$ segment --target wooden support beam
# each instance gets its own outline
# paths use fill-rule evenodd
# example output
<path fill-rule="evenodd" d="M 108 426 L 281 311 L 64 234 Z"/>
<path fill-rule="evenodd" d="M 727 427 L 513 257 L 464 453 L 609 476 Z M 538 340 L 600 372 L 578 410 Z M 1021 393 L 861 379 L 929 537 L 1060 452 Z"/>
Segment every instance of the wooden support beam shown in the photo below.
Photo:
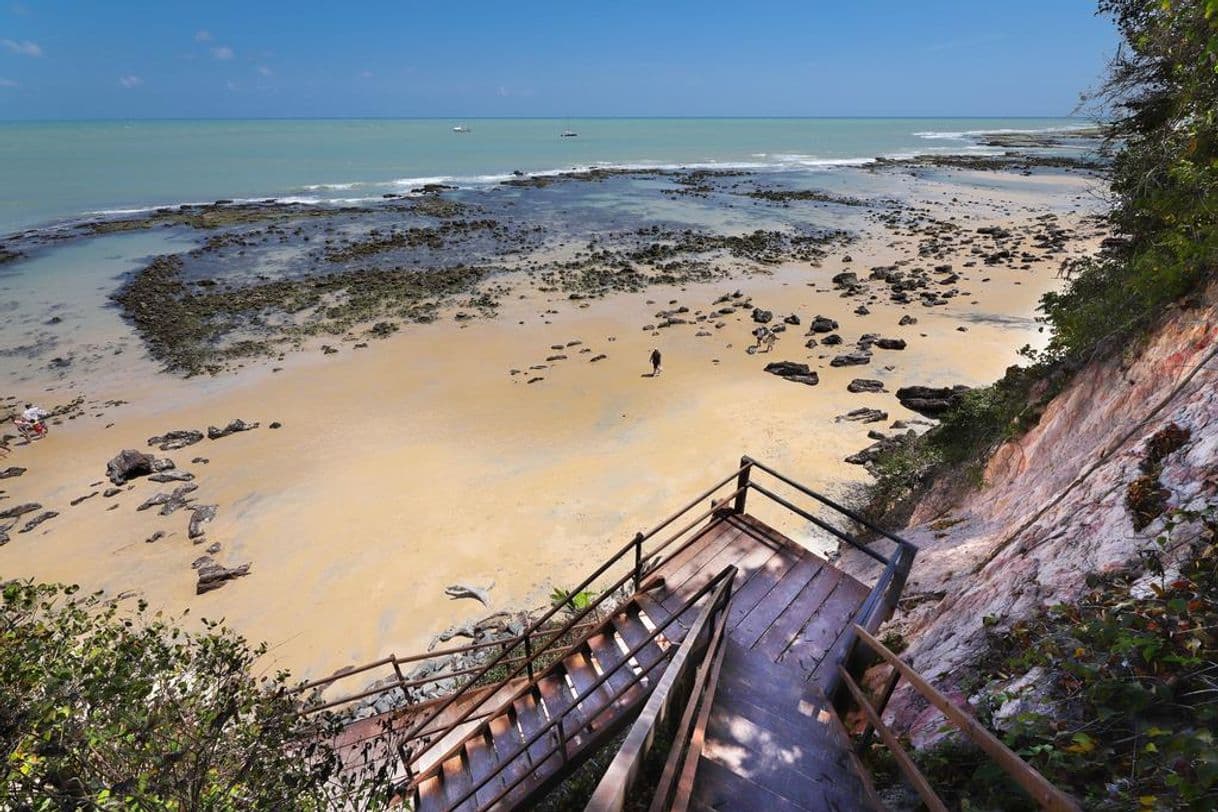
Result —
<path fill-rule="evenodd" d="M 948 812 L 948 809 L 906 752 L 890 729 L 884 724 L 879 714 L 872 706 L 846 669 L 840 665 L 838 667 L 842 682 L 867 717 L 870 724 L 879 734 L 903 773 L 923 800 L 930 812 Z"/>
<path fill-rule="evenodd" d="M 899 671 L 922 696 L 958 727 L 1040 805 L 1051 812 L 1080 812 L 1080 806 L 1069 796 L 1058 789 L 999 740 L 969 713 L 958 707 L 864 628 L 856 624 L 854 628 L 857 635 L 881 657 Z"/>

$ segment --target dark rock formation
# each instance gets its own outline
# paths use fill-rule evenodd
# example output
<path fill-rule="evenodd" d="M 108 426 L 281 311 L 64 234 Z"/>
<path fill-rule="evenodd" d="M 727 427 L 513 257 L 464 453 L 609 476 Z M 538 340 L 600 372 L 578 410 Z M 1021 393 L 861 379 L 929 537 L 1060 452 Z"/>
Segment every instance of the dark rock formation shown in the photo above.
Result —
<path fill-rule="evenodd" d="M 889 350 L 904 350 L 908 344 L 904 339 L 896 338 L 880 338 L 875 343 L 879 348 Z"/>
<path fill-rule="evenodd" d="M 899 402 L 906 408 L 928 417 L 936 418 L 960 403 L 964 393 L 970 390 L 968 386 L 958 385 L 953 387 L 941 387 L 937 388 L 920 386 L 903 387 L 897 390 L 896 395 Z"/>
<path fill-rule="evenodd" d="M 830 361 L 830 365 L 834 367 L 839 367 L 861 365 L 868 365 L 871 361 L 871 357 L 870 353 L 859 351 L 836 356 Z"/>
<path fill-rule="evenodd" d="M 157 447 L 163 451 L 180 449 L 204 440 L 203 432 L 192 430 L 174 430 L 161 435 L 148 438 L 148 445 Z"/>
<path fill-rule="evenodd" d="M 188 526 L 188 537 L 193 540 L 198 539 L 203 536 L 205 532 L 202 525 L 214 519 L 218 509 L 216 505 L 199 505 L 194 507 Z"/>
<path fill-rule="evenodd" d="M 42 505 L 38 503 L 25 503 L 0 511 L 0 520 L 13 519 L 18 518 L 25 514 L 41 509 Z"/>
<path fill-rule="evenodd" d="M 11 466 L 0 471 L 0 479 L 4 479 L 18 477 L 25 473 L 28 469 L 21 467 Z"/>
<path fill-rule="evenodd" d="M 847 390 L 852 393 L 879 393 L 884 391 L 884 386 L 881 381 L 872 379 L 854 379 L 847 385 Z"/>
<path fill-rule="evenodd" d="M 822 316 L 818 315 L 810 322 L 810 333 L 830 333 L 839 328 L 839 324 L 835 320 Z"/>
<path fill-rule="evenodd" d="M 223 438 L 235 433 L 252 430 L 258 428 L 260 424 L 258 422 L 248 423 L 240 419 L 234 419 L 222 429 L 209 425 L 207 433 L 208 439 L 213 440 Z"/>
<path fill-rule="evenodd" d="M 198 579 L 196 587 L 196 594 L 203 594 L 221 587 L 230 580 L 249 574 L 250 563 L 246 563 L 234 568 L 225 567 L 217 563 L 209 556 L 202 556 L 191 564 L 198 572 Z"/>
<path fill-rule="evenodd" d="M 841 415 L 835 418 L 835 422 L 853 422 L 872 423 L 884 421 L 888 418 L 887 413 L 881 410 L 870 408 L 859 408 L 851 411 L 844 415 Z"/>
<path fill-rule="evenodd" d="M 763 370 L 783 378 L 786 380 L 811 386 L 819 384 L 819 375 L 806 364 L 786 361 L 768 363 Z"/>
<path fill-rule="evenodd" d="M 154 466 L 155 458 L 150 455 L 131 449 L 122 451 L 107 463 L 107 475 L 111 482 L 117 486 L 122 485 L 132 479 L 151 474 L 155 472 Z"/>
<path fill-rule="evenodd" d="M 39 514 L 29 521 L 21 528 L 20 533 L 28 533 L 44 522 L 59 515 L 57 511 L 46 511 Z"/>
<path fill-rule="evenodd" d="M 773 318 L 773 312 L 759 308 L 755 308 L 752 313 L 752 318 L 755 323 L 765 324 L 771 322 Z"/>

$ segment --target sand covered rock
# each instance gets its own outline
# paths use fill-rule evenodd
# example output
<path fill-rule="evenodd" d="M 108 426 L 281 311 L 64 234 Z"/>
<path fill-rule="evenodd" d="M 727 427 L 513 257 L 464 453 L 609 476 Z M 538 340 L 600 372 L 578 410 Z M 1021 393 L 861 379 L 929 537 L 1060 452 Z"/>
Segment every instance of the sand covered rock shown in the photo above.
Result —
<path fill-rule="evenodd" d="M 248 423 L 240 419 L 235 419 L 231 421 L 222 429 L 212 426 L 208 426 L 207 437 L 211 440 L 217 440 L 235 433 L 247 431 L 258 428 L 260 424 L 258 422 Z"/>
<path fill-rule="evenodd" d="M 819 384 L 819 375 L 806 364 L 786 361 L 768 363 L 763 370 L 783 378 L 786 380 L 811 386 Z"/>

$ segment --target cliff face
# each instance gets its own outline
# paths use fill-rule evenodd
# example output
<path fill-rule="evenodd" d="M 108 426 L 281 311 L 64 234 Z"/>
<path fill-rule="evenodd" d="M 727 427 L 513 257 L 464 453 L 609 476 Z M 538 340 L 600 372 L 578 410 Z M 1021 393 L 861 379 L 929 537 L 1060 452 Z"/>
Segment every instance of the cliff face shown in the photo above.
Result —
<path fill-rule="evenodd" d="M 1039 424 L 1020 439 L 1003 444 L 985 467 L 983 486 L 952 504 L 944 491 L 930 493 L 917 508 L 904 535 L 920 547 L 902 606 L 892 625 L 911 643 L 904 654 L 939 687 L 956 692 L 961 676 L 984 649 L 986 622 L 1000 629 L 1045 607 L 1084 594 L 1087 574 L 1125 568 L 1138 570 L 1138 551 L 1151 546 L 1166 526 L 1162 516 L 1137 531 L 1125 499 L 1129 485 L 1140 476 L 1148 439 L 1173 422 L 1189 434 L 1182 447 L 1165 457 L 1160 478 L 1170 508 L 1199 509 L 1218 493 L 1218 327 L 1218 286 L 1213 286 L 1193 306 L 1175 308 L 1133 357 L 1115 358 L 1085 366 L 1047 408 Z M 893 697 L 889 715 L 919 743 L 935 737 L 941 718 L 906 690 Z M 1184 539 L 1191 528 L 1174 529 L 1173 540 Z M 860 560 L 849 561 L 856 570 L 868 569 Z"/>

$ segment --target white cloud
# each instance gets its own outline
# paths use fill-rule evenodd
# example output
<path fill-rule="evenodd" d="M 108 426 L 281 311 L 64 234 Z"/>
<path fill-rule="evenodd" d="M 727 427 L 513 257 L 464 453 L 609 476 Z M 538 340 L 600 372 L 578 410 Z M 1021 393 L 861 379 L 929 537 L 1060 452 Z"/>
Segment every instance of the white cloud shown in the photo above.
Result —
<path fill-rule="evenodd" d="M 16 81 L 9 79 L 4 78 L 0 78 L 0 87 L 13 88 L 20 87 L 20 83 Z"/>
<path fill-rule="evenodd" d="M 262 65 L 258 65 L 256 68 L 259 74 L 265 77 L 270 77 L 273 75 L 273 71 L 268 66 Z"/>
<path fill-rule="evenodd" d="M 211 33 L 207 30 L 201 28 L 194 36 L 194 40 L 201 43 L 206 42 L 210 42 L 213 38 Z"/>
<path fill-rule="evenodd" d="M 0 40 L 0 44 L 13 53 L 33 57 L 41 57 L 43 53 L 42 49 L 38 44 L 31 41 L 16 41 L 8 39 Z"/>
<path fill-rule="evenodd" d="M 233 59 L 236 56 L 234 50 L 228 46 L 220 46 L 212 49 L 212 55 L 217 60 L 225 61 Z"/>
<path fill-rule="evenodd" d="M 118 82 L 122 87 L 130 89 L 137 87 L 143 84 L 142 78 L 133 74 L 129 74 L 127 75 L 120 76 Z"/>

